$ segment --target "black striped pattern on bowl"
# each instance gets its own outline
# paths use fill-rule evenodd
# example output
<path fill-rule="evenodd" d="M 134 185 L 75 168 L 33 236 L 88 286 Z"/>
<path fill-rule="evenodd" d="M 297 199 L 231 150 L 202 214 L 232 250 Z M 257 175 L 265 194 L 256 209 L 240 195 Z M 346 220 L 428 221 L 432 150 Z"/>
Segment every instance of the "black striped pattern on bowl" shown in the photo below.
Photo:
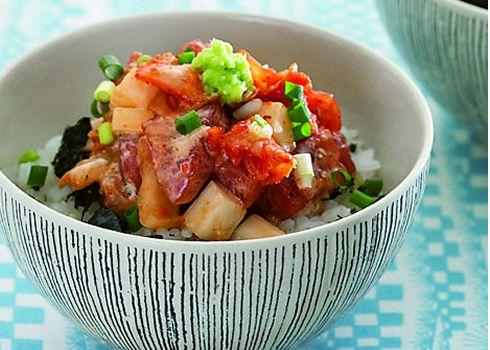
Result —
<path fill-rule="evenodd" d="M 6 187 L 0 187 L 0 221 L 8 245 L 20 268 L 29 280 L 51 304 L 83 330 L 109 345 L 123 349 L 283 349 L 292 348 L 324 331 L 356 303 L 378 279 L 398 251 L 423 194 L 429 165 L 428 161 L 414 182 L 408 185 L 401 196 L 386 204 L 372 216 L 348 225 L 338 225 L 339 230 L 319 229 L 293 235 L 281 241 L 269 240 L 267 244 L 237 247 L 231 245 L 211 251 L 203 245 L 181 243 L 172 249 L 172 242 L 154 241 L 154 246 L 131 244 L 115 235 L 107 239 L 95 236 L 91 230 L 77 231 L 73 227 L 55 222 L 56 216 L 44 217 L 32 207 L 33 200 L 15 193 Z M 148 243 L 149 238 L 131 241 Z"/>

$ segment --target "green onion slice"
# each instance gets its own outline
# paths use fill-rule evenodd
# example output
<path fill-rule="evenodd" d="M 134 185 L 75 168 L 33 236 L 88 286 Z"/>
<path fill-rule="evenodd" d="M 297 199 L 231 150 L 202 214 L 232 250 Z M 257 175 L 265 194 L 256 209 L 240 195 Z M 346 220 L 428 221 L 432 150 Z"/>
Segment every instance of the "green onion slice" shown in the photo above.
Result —
<path fill-rule="evenodd" d="M 254 121 L 258 123 L 257 124 L 261 127 L 267 127 L 265 126 L 269 125 L 260 115 L 256 114 L 255 116 L 254 114 Z"/>
<path fill-rule="evenodd" d="M 303 86 L 287 81 L 285 83 L 284 89 L 285 97 L 289 100 L 293 101 L 294 100 L 302 100 L 303 96 Z"/>
<path fill-rule="evenodd" d="M 124 216 L 128 225 L 128 227 L 131 232 L 135 232 L 139 230 L 142 226 L 139 219 L 139 209 L 137 204 L 135 204 L 131 206 L 124 212 Z"/>
<path fill-rule="evenodd" d="M 304 123 L 294 127 L 292 131 L 295 141 L 300 141 L 310 136 L 311 136 L 311 129 L 310 125 L 308 122 Z"/>
<path fill-rule="evenodd" d="M 101 70 L 105 70 L 108 67 L 114 65 L 121 65 L 117 57 L 113 55 L 103 55 L 105 56 L 101 56 L 98 60 L 98 64 L 101 69 Z"/>
<path fill-rule="evenodd" d="M 144 62 L 146 62 L 152 59 L 152 56 L 145 54 L 141 55 L 136 61 L 136 62 L 138 65 Z"/>
<path fill-rule="evenodd" d="M 40 155 L 33 149 L 29 149 L 31 150 L 28 150 L 20 156 L 19 163 L 24 163 L 33 162 L 39 159 L 40 159 Z"/>
<path fill-rule="evenodd" d="M 250 131 L 255 137 L 262 138 L 267 138 L 272 137 L 273 133 L 273 130 L 270 124 L 264 120 L 259 114 L 253 116 L 253 121 L 250 125 Z"/>
<path fill-rule="evenodd" d="M 300 153 L 293 156 L 297 163 L 296 169 L 295 171 L 297 175 L 304 176 L 313 176 L 314 174 L 313 166 L 312 161 L 311 154 L 309 153 Z"/>
<path fill-rule="evenodd" d="M 195 53 L 192 51 L 186 51 L 178 55 L 178 60 L 179 64 L 191 64 L 195 57 Z"/>
<path fill-rule="evenodd" d="M 108 66 L 104 71 L 104 75 L 109 79 L 112 80 L 116 80 L 120 78 L 124 73 L 124 69 L 122 66 L 118 65 Z"/>
<path fill-rule="evenodd" d="M 103 145 L 107 145 L 111 144 L 114 140 L 114 137 L 112 131 L 112 124 L 109 122 L 104 122 L 97 127 L 98 134 L 100 143 Z"/>
<path fill-rule="evenodd" d="M 293 156 L 296 161 L 295 177 L 297 186 L 301 189 L 304 188 L 311 188 L 314 175 L 313 164 L 311 156 L 309 153 L 300 153 Z"/>
<path fill-rule="evenodd" d="M 95 118 L 99 118 L 104 116 L 109 110 L 109 104 L 100 102 L 94 99 L 91 104 L 91 105 L 90 109 L 92 114 Z"/>
<path fill-rule="evenodd" d="M 289 107 L 287 111 L 292 122 L 298 122 L 302 123 L 310 121 L 309 120 L 309 114 L 307 108 L 303 102 L 302 100 L 294 100 Z"/>
<path fill-rule="evenodd" d="M 116 80 L 121 77 L 124 73 L 124 69 L 117 58 L 113 55 L 106 55 L 98 58 L 98 64 L 107 79 Z"/>
<path fill-rule="evenodd" d="M 95 90 L 93 95 L 94 99 L 98 101 L 103 103 L 107 103 L 110 101 L 110 97 L 114 88 L 115 88 L 115 84 L 112 81 L 106 80 L 100 83 Z"/>
<path fill-rule="evenodd" d="M 46 179 L 48 170 L 47 166 L 46 166 L 35 165 L 31 166 L 28 178 L 27 185 L 36 190 L 37 190 L 45 184 Z"/>
<path fill-rule="evenodd" d="M 198 114 L 195 110 L 193 110 L 182 116 L 175 119 L 175 125 L 176 129 L 180 134 L 185 135 L 189 134 L 190 133 L 194 130 L 202 126 L 202 123 L 200 118 Z"/>
<path fill-rule="evenodd" d="M 350 202 L 362 208 L 366 208 L 374 202 L 374 198 L 356 189 L 352 192 L 352 193 L 349 199 Z"/>
<path fill-rule="evenodd" d="M 352 178 L 348 171 L 344 169 L 339 169 L 332 172 L 331 175 L 333 181 L 336 186 L 341 189 L 345 189 L 349 187 L 352 183 Z M 339 181 L 339 178 L 341 178 L 341 181 Z"/>
<path fill-rule="evenodd" d="M 374 197 L 378 197 L 381 192 L 383 184 L 383 181 L 380 179 L 369 179 L 365 180 L 361 187 L 360 186 L 359 190 L 368 195 Z"/>

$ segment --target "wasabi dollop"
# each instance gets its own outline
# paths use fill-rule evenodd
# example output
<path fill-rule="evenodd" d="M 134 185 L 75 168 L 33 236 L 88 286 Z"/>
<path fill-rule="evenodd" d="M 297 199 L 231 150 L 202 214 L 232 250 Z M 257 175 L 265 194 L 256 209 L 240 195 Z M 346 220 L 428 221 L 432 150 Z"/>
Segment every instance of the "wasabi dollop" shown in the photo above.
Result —
<path fill-rule="evenodd" d="M 244 54 L 237 53 L 233 53 L 233 47 L 229 43 L 216 39 L 212 39 L 210 47 L 206 48 L 193 60 L 192 65 L 202 72 L 201 79 L 204 85 L 206 92 L 211 94 L 218 93 L 222 103 L 230 105 L 241 102 L 244 93 L 248 90 L 253 90 L 253 81 L 250 66 Z"/>

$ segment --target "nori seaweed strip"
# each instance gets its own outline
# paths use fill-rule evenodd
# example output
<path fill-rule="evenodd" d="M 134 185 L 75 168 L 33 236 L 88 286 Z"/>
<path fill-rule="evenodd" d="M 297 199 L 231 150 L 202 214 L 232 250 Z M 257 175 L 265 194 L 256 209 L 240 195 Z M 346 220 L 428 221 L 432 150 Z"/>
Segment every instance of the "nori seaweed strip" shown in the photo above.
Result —
<path fill-rule="evenodd" d="M 74 197 L 74 204 L 75 208 L 83 207 L 82 215 L 82 219 L 91 204 L 98 202 L 99 204 L 102 199 L 100 192 L 100 187 L 98 183 L 93 183 L 93 184 L 82 189 L 77 191 L 72 192 L 68 197 Z"/>
<path fill-rule="evenodd" d="M 52 163 L 55 171 L 55 175 L 60 178 L 68 171 L 74 167 L 79 161 L 87 157 L 87 153 L 80 151 L 85 146 L 88 139 L 88 134 L 91 129 L 90 117 L 83 117 L 74 125 L 66 128 L 63 134 L 61 145 Z"/>
<path fill-rule="evenodd" d="M 105 207 L 100 207 L 95 213 L 87 222 L 88 223 L 100 227 L 116 231 L 123 232 L 123 225 L 121 221 L 118 216 L 111 211 Z"/>

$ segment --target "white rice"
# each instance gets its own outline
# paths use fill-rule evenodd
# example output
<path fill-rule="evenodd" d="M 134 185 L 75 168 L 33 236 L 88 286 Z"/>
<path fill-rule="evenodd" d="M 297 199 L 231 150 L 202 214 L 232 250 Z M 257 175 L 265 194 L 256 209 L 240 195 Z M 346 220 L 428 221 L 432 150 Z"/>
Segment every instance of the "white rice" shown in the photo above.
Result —
<path fill-rule="evenodd" d="M 72 192 L 69 187 L 58 189 L 58 179 L 55 175 L 51 162 L 54 158 L 61 142 L 62 137 L 58 135 L 49 140 L 44 147 L 36 150 L 40 156 L 38 161 L 18 165 L 16 171 L 13 166 L 6 171 L 19 187 L 34 198 L 59 212 L 79 220 L 82 218 L 82 208 L 75 209 L 73 198 L 67 196 Z M 348 194 L 342 194 L 334 199 L 320 202 L 324 209 L 319 215 L 313 215 L 314 208 L 312 204 L 305 208 L 294 218 L 285 220 L 279 224 L 279 228 L 288 233 L 304 230 L 322 225 L 350 215 L 355 208 L 348 200 Z M 380 168 L 380 162 L 375 159 L 375 153 L 373 148 L 365 149 L 361 140 L 358 139 L 358 134 L 356 130 L 343 128 L 342 131 L 349 144 L 356 143 L 356 152 L 351 153 L 352 159 L 363 179 L 373 178 Z M 193 234 L 186 230 L 173 229 L 169 230 L 161 229 L 155 231 L 143 228 L 133 234 L 147 237 L 156 235 L 164 239 L 181 240 L 192 238 Z M 27 179 L 31 165 L 44 165 L 49 167 L 45 185 L 37 191 L 27 186 Z M 94 203 L 85 214 L 85 218 L 90 218 L 99 206 Z"/>

